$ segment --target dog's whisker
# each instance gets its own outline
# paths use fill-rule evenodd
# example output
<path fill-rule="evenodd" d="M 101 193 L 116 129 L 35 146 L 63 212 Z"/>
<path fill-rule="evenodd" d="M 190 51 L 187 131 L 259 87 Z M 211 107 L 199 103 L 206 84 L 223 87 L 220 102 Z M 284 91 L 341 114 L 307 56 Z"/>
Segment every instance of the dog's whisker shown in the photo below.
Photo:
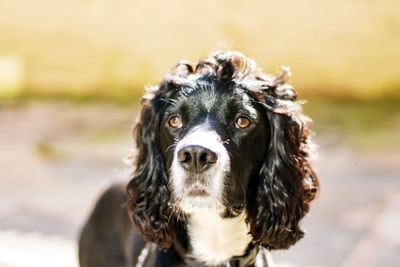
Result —
<path fill-rule="evenodd" d="M 173 99 L 169 99 L 161 98 L 160 100 L 168 104 L 172 104 L 170 105 L 175 106 L 179 104 L 179 102 L 177 100 Z"/>
<path fill-rule="evenodd" d="M 167 148 L 165 152 L 168 152 L 169 149 L 175 146 L 177 146 L 177 143 L 175 143 L 171 145 L 167 147 Z"/>
<path fill-rule="evenodd" d="M 227 139 L 221 143 L 225 144 L 229 144 L 231 140 L 230 139 Z"/>

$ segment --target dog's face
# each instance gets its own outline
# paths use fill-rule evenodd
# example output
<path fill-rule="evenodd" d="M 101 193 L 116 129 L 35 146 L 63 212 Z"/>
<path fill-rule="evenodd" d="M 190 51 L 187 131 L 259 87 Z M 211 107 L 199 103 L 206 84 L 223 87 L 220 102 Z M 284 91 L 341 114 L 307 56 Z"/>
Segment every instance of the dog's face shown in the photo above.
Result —
<path fill-rule="evenodd" d="M 277 76 L 262 74 L 253 61 L 236 52 L 218 52 L 198 63 L 194 70 L 188 63 L 181 63 L 142 99 L 142 109 L 135 131 L 137 151 L 135 172 L 128 186 L 129 206 L 131 217 L 140 233 L 149 241 L 157 243 L 161 247 L 170 247 L 178 228 L 185 224 L 182 214 L 190 214 L 201 208 L 216 209 L 224 217 L 246 216 L 246 222 L 255 244 L 274 249 L 287 248 L 297 242 L 304 235 L 299 226 L 299 221 L 308 212 L 309 204 L 315 197 L 318 190 L 318 180 L 309 163 L 310 146 L 308 129 L 309 119 L 305 116 L 296 100 L 296 91 L 286 83 L 289 74 L 285 69 Z"/>
<path fill-rule="evenodd" d="M 233 215 L 242 210 L 246 199 L 247 188 L 250 178 L 258 171 L 265 156 L 269 139 L 268 122 L 260 104 L 247 93 L 245 89 L 238 88 L 233 84 L 221 84 L 201 81 L 193 83 L 193 87 L 186 86 L 180 89 L 173 98 L 168 100 L 168 105 L 162 117 L 158 139 L 162 155 L 169 173 L 169 183 L 172 194 L 171 203 L 174 207 L 189 214 L 199 208 L 209 208 L 215 209 L 226 215 Z"/>

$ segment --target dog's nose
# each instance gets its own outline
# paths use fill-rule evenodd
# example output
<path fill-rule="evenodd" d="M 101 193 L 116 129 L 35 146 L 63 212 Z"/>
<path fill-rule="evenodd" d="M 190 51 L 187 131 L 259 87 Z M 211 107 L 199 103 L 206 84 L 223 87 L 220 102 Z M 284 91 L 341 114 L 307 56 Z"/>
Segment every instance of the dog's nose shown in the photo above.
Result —
<path fill-rule="evenodd" d="M 191 172 L 199 173 L 204 171 L 217 162 L 217 154 L 210 150 L 203 147 L 194 145 L 190 145 L 183 148 L 178 152 L 178 160 L 182 167 Z"/>

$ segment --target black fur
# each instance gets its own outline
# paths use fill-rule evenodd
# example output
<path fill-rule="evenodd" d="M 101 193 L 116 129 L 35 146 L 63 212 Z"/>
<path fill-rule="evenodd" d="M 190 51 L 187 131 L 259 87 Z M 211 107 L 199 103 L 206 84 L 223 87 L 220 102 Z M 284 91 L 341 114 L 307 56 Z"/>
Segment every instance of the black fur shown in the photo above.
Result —
<path fill-rule="evenodd" d="M 155 94 L 154 99 L 143 98 L 142 103 L 143 106 L 139 121 L 136 127 L 136 142 L 138 151 L 136 171 L 132 179 L 128 185 L 128 194 L 130 198 L 130 209 L 132 218 L 137 228 L 146 240 L 157 243 L 161 248 L 168 248 L 171 244 L 173 237 L 175 220 L 170 220 L 171 210 L 168 204 L 170 197 L 170 191 L 168 187 L 168 176 L 162 155 L 159 149 L 159 140 L 157 140 L 157 129 L 159 129 L 160 119 L 160 115 L 165 111 L 166 103 L 161 99 L 168 99 L 171 95 L 170 86 L 166 81 Z"/>

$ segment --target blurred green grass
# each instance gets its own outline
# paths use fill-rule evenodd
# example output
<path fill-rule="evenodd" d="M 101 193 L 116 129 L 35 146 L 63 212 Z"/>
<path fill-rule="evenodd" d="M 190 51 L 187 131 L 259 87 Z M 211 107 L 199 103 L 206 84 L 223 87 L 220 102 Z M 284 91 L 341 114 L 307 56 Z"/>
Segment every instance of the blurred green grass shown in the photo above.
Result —
<path fill-rule="evenodd" d="M 379 150 L 397 153 L 400 148 L 399 137 L 400 139 L 400 101 L 396 100 L 362 100 L 325 99 L 318 98 L 311 99 L 303 106 L 305 113 L 313 119 L 313 131 L 319 136 L 333 136 L 340 139 L 346 144 L 354 148 L 362 150 Z"/>

